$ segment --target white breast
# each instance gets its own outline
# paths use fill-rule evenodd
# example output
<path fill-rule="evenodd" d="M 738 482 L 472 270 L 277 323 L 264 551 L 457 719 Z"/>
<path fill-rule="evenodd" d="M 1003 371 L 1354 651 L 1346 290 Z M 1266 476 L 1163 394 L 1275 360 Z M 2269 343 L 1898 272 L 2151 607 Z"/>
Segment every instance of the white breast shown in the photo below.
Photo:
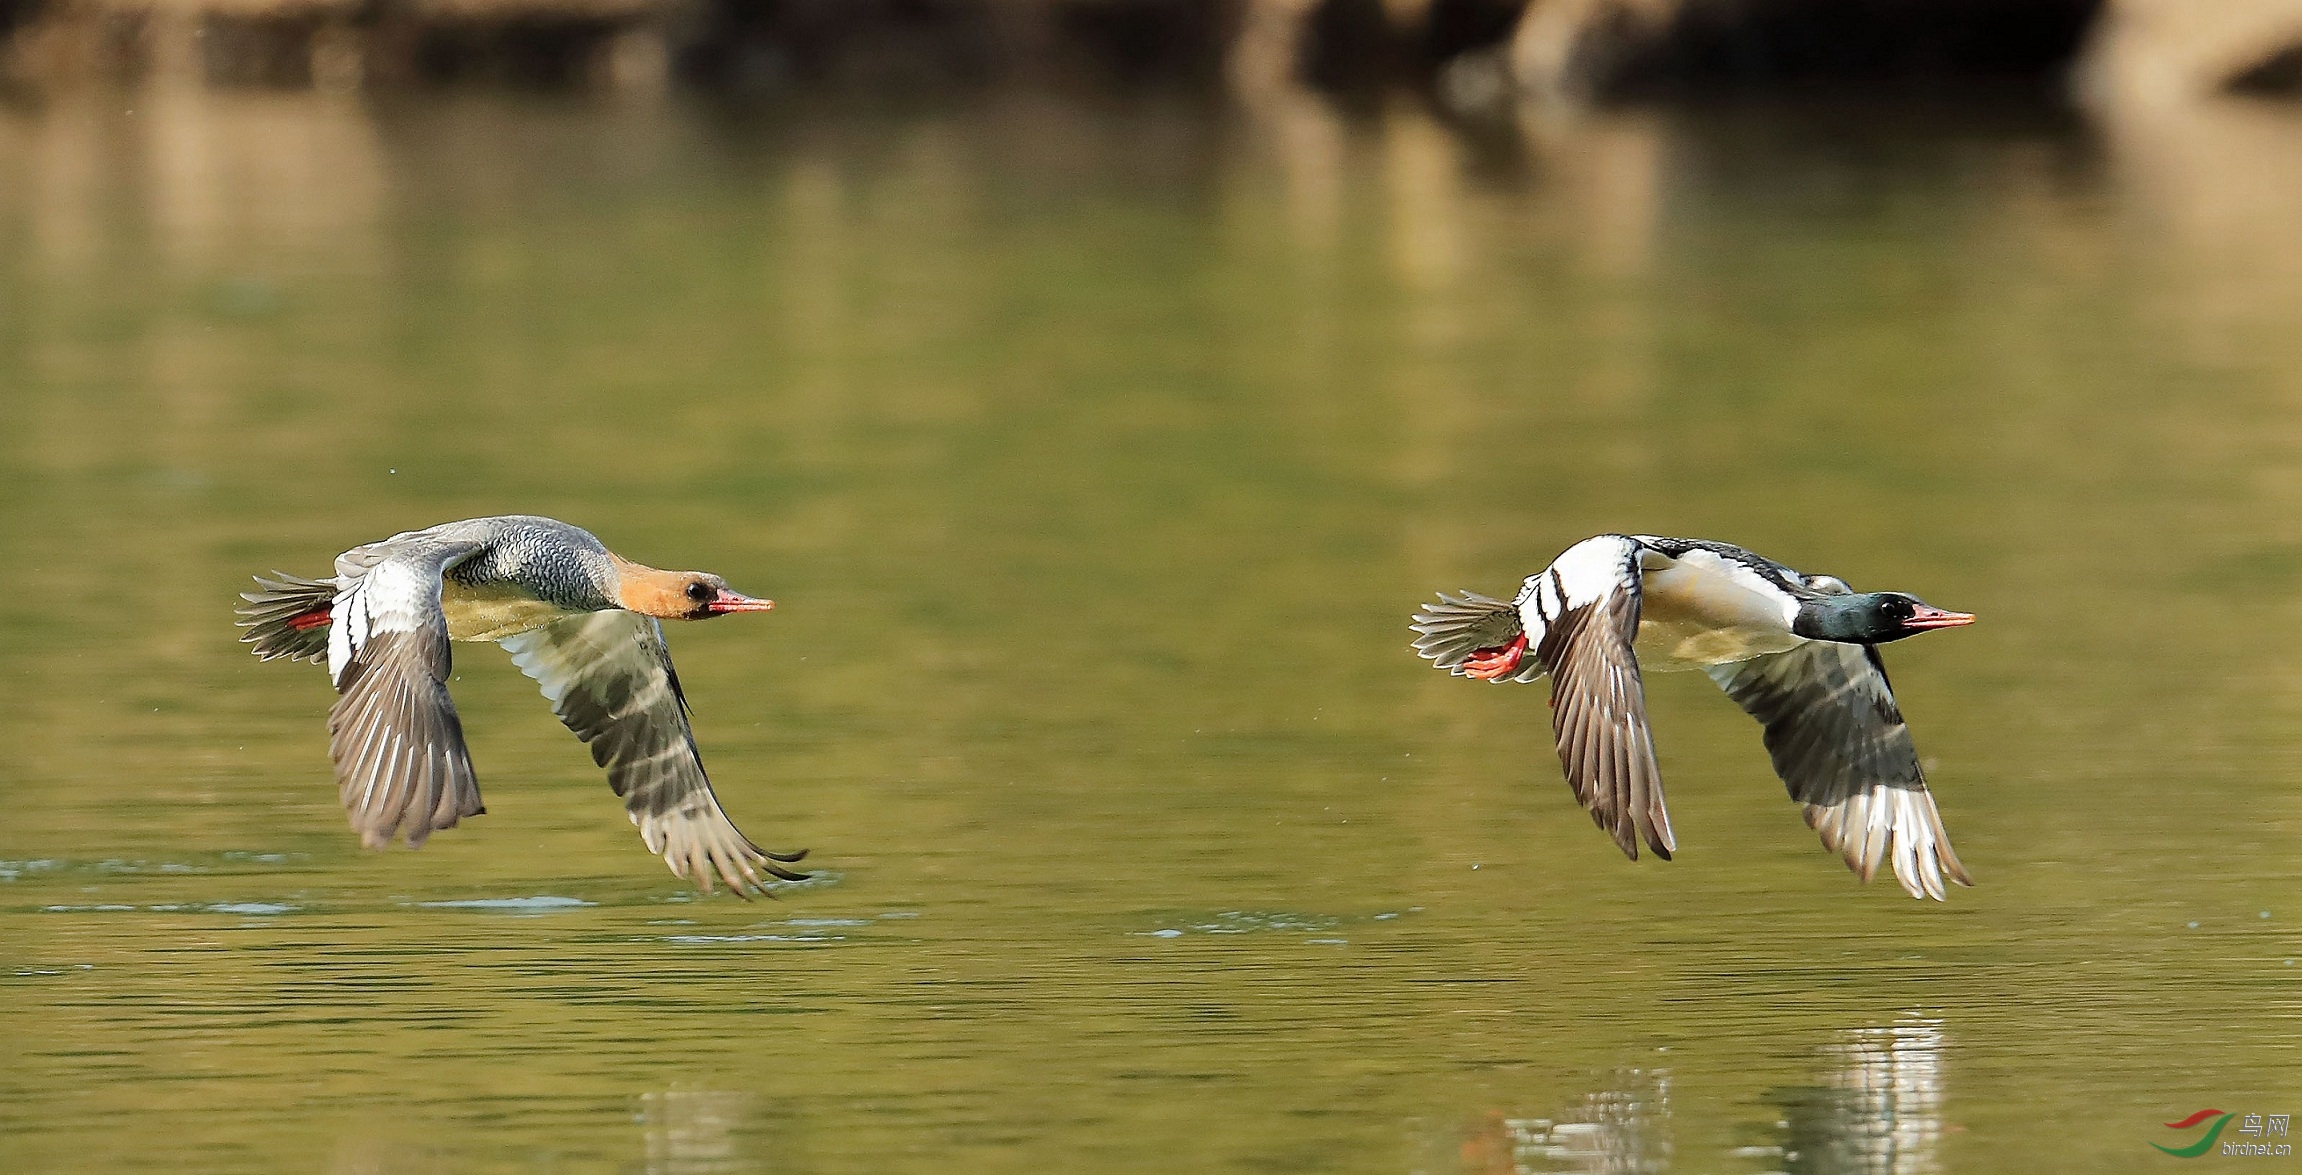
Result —
<path fill-rule="evenodd" d="M 1789 631 L 1798 611 L 1798 602 L 1747 567 L 1704 550 L 1693 550 L 1674 560 L 1650 550 L 1644 553 L 1639 648 L 1641 666 L 1654 669 L 1686 669 L 1737 661 L 1789 649 L 1803 641 Z"/>

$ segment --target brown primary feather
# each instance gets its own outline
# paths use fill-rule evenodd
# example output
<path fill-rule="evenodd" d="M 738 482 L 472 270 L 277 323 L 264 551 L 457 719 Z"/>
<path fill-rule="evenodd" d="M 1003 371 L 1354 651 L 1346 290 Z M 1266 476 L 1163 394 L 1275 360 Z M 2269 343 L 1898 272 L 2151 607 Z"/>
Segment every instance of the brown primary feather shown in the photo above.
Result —
<path fill-rule="evenodd" d="M 1549 623 L 1536 655 L 1553 677 L 1553 727 L 1561 764 L 1575 795 L 1630 859 L 1636 859 L 1641 838 L 1658 857 L 1668 860 L 1675 846 L 1644 708 L 1643 687 L 1631 646 L 1638 629 L 1639 598 L 1636 591 L 1621 591 L 1573 610 Z"/>
<path fill-rule="evenodd" d="M 349 821 L 369 848 L 383 847 L 402 834 L 410 847 L 419 847 L 432 832 L 484 811 L 458 718 L 444 684 L 449 667 L 449 650 L 443 633 L 384 631 L 373 633 L 349 670 L 329 719 L 330 747 Z"/>

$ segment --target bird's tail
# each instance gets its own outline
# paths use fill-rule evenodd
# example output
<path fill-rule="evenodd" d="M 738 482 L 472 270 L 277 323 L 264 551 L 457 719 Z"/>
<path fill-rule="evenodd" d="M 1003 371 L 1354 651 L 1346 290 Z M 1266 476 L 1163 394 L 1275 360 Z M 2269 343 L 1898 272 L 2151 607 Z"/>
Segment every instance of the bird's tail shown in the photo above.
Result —
<path fill-rule="evenodd" d="M 1418 655 L 1432 661 L 1435 667 L 1466 676 L 1465 662 L 1477 655 L 1509 648 L 1518 638 L 1527 637 L 1517 605 L 1465 590 L 1455 597 L 1441 591 L 1435 602 L 1427 602 L 1411 617 L 1411 627 L 1417 635 L 1412 644 Z M 1541 676 L 1542 667 L 1530 656 L 1508 678 L 1527 682 Z"/>
<path fill-rule="evenodd" d="M 238 626 L 247 629 L 240 640 L 253 645 L 253 653 L 265 661 L 281 657 L 324 663 L 328 655 L 329 627 L 337 587 L 334 580 L 313 580 L 274 571 L 270 577 L 256 576 L 259 591 L 240 593 L 245 603 L 236 609 Z"/>

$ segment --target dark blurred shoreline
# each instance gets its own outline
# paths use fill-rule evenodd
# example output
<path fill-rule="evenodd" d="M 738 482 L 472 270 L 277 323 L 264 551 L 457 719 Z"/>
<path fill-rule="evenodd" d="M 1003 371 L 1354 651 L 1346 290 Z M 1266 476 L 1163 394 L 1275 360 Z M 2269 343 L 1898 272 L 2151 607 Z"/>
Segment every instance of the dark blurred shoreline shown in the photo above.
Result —
<path fill-rule="evenodd" d="M 472 84 L 553 89 L 689 89 L 760 100 L 803 89 L 932 95 L 999 84 L 1218 90 L 1301 83 L 1342 96 L 1417 86 L 1461 110 L 1516 100 L 1581 102 L 1825 89 L 1902 93 L 2027 88 L 2059 95 L 2094 84 L 2196 93 L 2302 87 L 2302 0 L 2230 0 L 2206 10 L 2176 0 L 981 0 L 0 0 L 0 79 L 22 94 L 95 80 L 132 83 L 181 77 L 212 86 L 343 91 Z"/>

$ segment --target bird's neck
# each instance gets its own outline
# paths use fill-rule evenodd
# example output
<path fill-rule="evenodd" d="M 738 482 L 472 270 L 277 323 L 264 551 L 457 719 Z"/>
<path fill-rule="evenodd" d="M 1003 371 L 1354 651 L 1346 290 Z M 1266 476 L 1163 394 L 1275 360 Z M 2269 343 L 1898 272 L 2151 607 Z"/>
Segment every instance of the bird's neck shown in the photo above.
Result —
<path fill-rule="evenodd" d="M 611 554 L 609 558 L 615 571 L 616 583 L 611 597 L 618 606 L 627 610 L 663 619 L 683 618 L 695 609 L 695 603 L 684 595 L 689 574 L 661 570 L 633 562 Z"/>

